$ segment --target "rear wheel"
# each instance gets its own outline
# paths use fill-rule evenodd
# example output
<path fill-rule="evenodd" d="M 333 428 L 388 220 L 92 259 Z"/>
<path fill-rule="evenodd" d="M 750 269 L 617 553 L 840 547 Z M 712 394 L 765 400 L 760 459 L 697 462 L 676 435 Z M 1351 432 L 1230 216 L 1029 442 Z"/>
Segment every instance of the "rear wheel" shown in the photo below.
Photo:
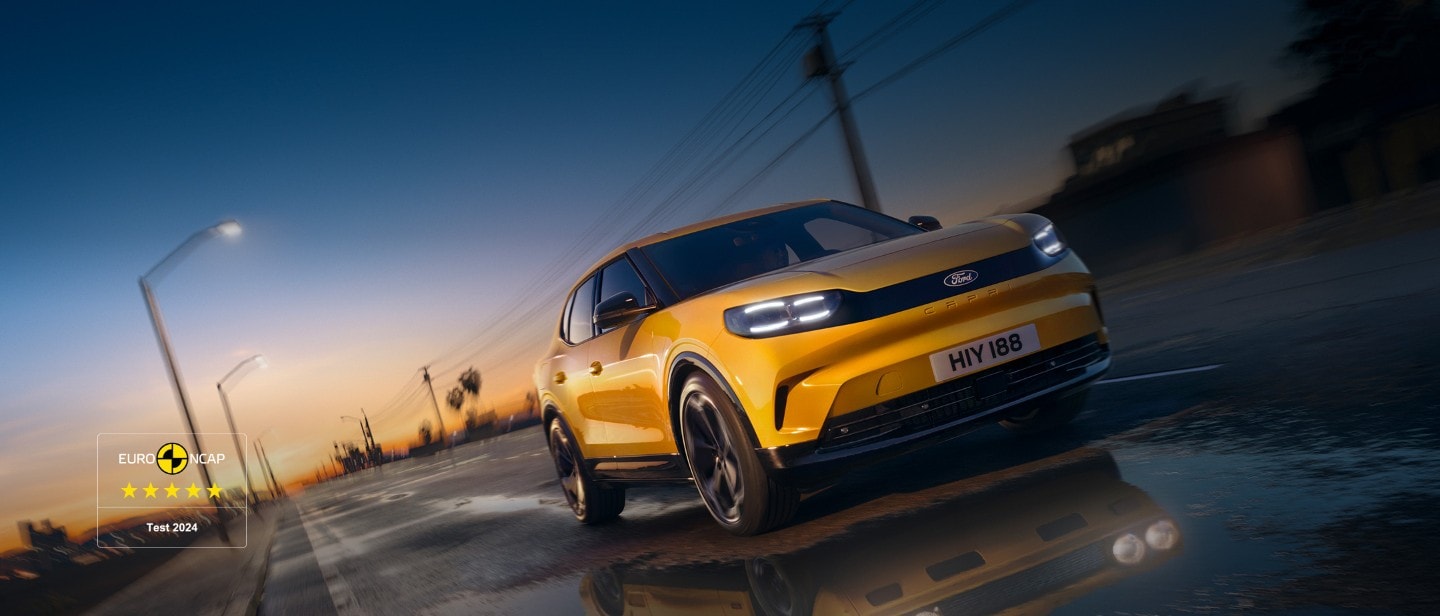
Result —
<path fill-rule="evenodd" d="M 799 503 L 799 491 L 773 479 L 761 465 L 745 434 L 738 409 L 714 381 L 703 373 L 695 373 L 687 379 L 682 390 L 680 410 L 681 434 L 685 456 L 701 498 L 714 519 L 729 532 L 739 535 L 755 535 L 783 525 L 794 515 Z"/>
<path fill-rule="evenodd" d="M 1083 410 L 1084 403 L 1089 394 L 1087 389 L 1031 408 L 1000 420 L 1000 425 L 1016 434 L 1032 434 L 1056 428 L 1069 423 Z"/>
<path fill-rule="evenodd" d="M 584 461 L 577 446 L 563 420 L 557 418 L 550 423 L 548 434 L 549 447 L 563 492 L 577 520 L 586 524 L 597 524 L 614 520 L 623 511 L 625 503 L 625 493 L 623 489 L 600 486 L 588 477 L 584 468 Z"/>

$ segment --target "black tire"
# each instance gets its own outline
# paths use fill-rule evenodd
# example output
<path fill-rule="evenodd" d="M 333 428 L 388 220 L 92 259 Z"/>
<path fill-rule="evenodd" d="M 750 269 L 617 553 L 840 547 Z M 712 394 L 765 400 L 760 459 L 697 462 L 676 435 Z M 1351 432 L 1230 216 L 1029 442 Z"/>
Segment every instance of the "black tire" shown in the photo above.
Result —
<path fill-rule="evenodd" d="M 603 616 L 624 616 L 625 612 L 624 591 L 624 585 L 621 578 L 615 570 L 607 567 L 591 571 L 585 578 L 586 587 L 597 611 Z"/>
<path fill-rule="evenodd" d="M 1000 425 L 1016 434 L 1033 434 L 1057 428 L 1071 422 L 1083 409 L 1089 390 L 1087 389 L 1035 406 L 1000 420 Z"/>
<path fill-rule="evenodd" d="M 813 613 L 816 592 L 811 586 L 803 568 L 797 567 L 778 556 L 762 556 L 745 562 L 746 577 L 760 613 L 769 616 L 803 616 Z"/>
<path fill-rule="evenodd" d="M 694 373 L 687 378 L 681 392 L 679 413 L 682 447 L 698 492 L 713 518 L 727 531 L 742 536 L 756 535 L 785 524 L 793 517 L 800 499 L 799 491 L 770 477 L 760 462 L 749 442 L 741 422 L 740 412 L 727 394 L 705 373 Z"/>
<path fill-rule="evenodd" d="M 563 493 L 577 520 L 585 524 L 599 524 L 615 520 L 625 508 L 625 490 L 599 485 L 591 479 L 585 469 L 583 457 L 568 428 L 562 419 L 557 418 L 550 423 L 548 430 L 549 447 Z"/>

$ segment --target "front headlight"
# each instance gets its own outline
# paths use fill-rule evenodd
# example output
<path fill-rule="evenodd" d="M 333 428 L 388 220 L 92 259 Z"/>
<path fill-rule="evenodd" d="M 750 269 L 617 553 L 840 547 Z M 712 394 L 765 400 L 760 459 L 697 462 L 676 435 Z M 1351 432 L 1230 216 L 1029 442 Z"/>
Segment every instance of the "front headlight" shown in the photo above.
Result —
<path fill-rule="evenodd" d="M 1049 256 L 1055 256 L 1059 254 L 1066 248 L 1066 244 L 1052 224 L 1047 224 L 1032 236 L 1032 240 L 1036 247 Z"/>
<path fill-rule="evenodd" d="M 728 309 L 724 313 L 726 327 L 733 333 L 745 337 L 765 337 L 785 334 L 815 328 L 834 315 L 839 308 L 841 297 L 840 291 L 831 290 L 785 297 Z"/>

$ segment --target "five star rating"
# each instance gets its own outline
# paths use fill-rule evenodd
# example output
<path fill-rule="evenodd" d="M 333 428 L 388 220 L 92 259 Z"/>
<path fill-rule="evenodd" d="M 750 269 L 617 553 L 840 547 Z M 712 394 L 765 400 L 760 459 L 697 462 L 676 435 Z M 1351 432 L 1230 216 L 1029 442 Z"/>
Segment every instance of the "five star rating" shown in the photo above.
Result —
<path fill-rule="evenodd" d="M 106 529 L 121 523 L 130 525 L 123 529 L 97 533 L 96 546 L 108 548 L 157 549 L 223 548 L 242 549 L 248 545 L 249 503 L 254 497 L 247 485 L 246 453 L 250 442 L 243 433 L 100 433 L 96 435 L 96 529 Z M 228 530 L 231 541 L 205 541 L 204 530 L 218 527 Z M 233 451 L 205 449 L 207 442 L 212 448 L 227 444 L 236 445 Z M 131 541 L 132 535 L 144 541 Z"/>
<path fill-rule="evenodd" d="M 151 482 L 142 488 L 134 486 L 130 481 L 120 489 L 123 494 L 122 499 L 140 499 L 136 492 L 139 490 L 144 492 L 143 498 L 161 498 L 157 493 L 162 490 L 166 493 L 164 498 L 180 498 L 179 493 L 183 489 L 187 494 L 187 498 L 199 498 L 202 491 L 207 493 L 209 499 L 218 500 L 222 492 L 221 488 L 214 484 L 207 488 L 198 487 L 193 481 L 188 488 L 176 487 L 172 481 L 168 487 L 157 487 Z"/>

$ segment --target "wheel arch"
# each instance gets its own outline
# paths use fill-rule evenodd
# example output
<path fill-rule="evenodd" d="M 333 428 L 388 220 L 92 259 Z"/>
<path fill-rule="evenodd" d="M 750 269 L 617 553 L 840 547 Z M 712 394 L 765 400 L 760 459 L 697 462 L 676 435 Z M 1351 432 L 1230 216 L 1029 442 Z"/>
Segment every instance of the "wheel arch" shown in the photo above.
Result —
<path fill-rule="evenodd" d="M 743 415 L 739 418 L 751 448 L 759 448 L 759 442 L 748 411 L 740 402 L 729 382 L 711 361 L 695 352 L 687 351 L 678 354 L 671 362 L 667 380 L 667 402 L 671 431 L 681 457 L 685 457 L 680 426 L 679 415 L 684 383 L 692 374 L 699 373 L 704 374 L 720 387 L 733 405 Z"/>

